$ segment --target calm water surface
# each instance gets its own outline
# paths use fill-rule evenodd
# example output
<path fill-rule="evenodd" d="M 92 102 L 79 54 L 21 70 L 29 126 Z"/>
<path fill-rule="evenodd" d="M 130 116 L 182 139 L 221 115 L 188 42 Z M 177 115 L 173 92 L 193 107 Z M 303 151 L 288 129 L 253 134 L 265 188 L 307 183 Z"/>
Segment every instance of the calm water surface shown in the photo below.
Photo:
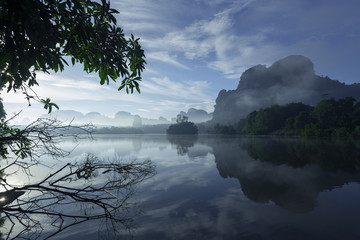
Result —
<path fill-rule="evenodd" d="M 97 135 L 93 141 L 83 140 L 65 161 L 76 161 L 82 158 L 88 153 L 93 153 L 102 158 L 120 157 L 124 159 L 137 159 L 141 161 L 149 159 L 155 163 L 157 174 L 139 185 L 132 201 L 140 203 L 142 214 L 134 218 L 134 228 L 131 233 L 135 239 L 318 239 L 360 239 L 360 167 L 360 147 L 349 141 L 334 141 L 281 138 L 243 138 L 237 137 L 203 136 L 194 137 L 186 136 L 168 137 L 164 135 Z M 97 223 L 87 222 L 59 234 L 55 239 L 99 239 Z M 75 143 L 70 141 L 61 143 L 64 148 L 72 148 Z M 124 239 L 129 236 L 124 231 Z"/>

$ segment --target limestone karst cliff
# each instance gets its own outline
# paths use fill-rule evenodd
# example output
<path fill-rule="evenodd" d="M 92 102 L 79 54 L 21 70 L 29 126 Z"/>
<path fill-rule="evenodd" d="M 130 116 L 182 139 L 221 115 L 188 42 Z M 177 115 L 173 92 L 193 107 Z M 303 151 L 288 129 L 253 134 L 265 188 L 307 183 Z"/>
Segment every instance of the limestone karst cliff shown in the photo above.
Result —
<path fill-rule="evenodd" d="M 276 104 L 282 105 L 293 102 L 302 102 L 310 105 L 314 105 L 324 98 L 328 98 L 332 97 L 336 99 L 351 96 L 360 101 L 360 84 L 347 85 L 336 80 L 316 75 L 314 69 L 313 63 L 308 58 L 298 55 L 291 55 L 274 63 L 269 67 L 262 65 L 255 66 L 245 71 L 241 76 L 237 89 L 227 91 L 222 89 L 219 93 L 216 102 L 212 123 L 231 124 L 235 123 L 251 112 L 260 108 L 267 107 Z"/>

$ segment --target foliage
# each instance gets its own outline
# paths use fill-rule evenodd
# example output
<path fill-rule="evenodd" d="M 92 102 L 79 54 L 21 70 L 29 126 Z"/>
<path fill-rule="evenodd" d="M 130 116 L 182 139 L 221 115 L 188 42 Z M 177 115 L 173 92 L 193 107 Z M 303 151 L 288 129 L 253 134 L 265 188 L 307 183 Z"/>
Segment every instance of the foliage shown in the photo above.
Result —
<path fill-rule="evenodd" d="M 234 127 L 230 125 L 224 125 L 216 124 L 214 128 L 214 133 L 219 134 L 224 134 L 229 135 L 236 134 L 236 131 Z"/>
<path fill-rule="evenodd" d="M 96 134 L 141 134 L 145 133 L 141 130 L 143 129 L 132 127 L 115 127 L 113 126 L 109 127 L 98 128 L 93 132 Z"/>
<path fill-rule="evenodd" d="M 62 71 L 67 63 L 66 59 L 70 59 L 73 65 L 78 62 L 83 64 L 85 73 L 97 72 L 100 78 L 100 84 L 109 84 L 110 79 L 114 81 L 121 77 L 122 81 L 118 90 L 125 88 L 127 93 L 133 93 L 134 88 L 140 93 L 139 82 L 146 63 L 145 56 L 138 39 L 131 35 L 130 39 L 126 39 L 122 29 L 116 26 L 117 22 L 115 16 L 119 11 L 110 8 L 110 4 L 104 0 L 100 2 L 88 0 L 30 0 L 26 1 L 16 0 L 0 0 L 0 89 L 6 87 L 8 91 L 13 90 L 20 90 L 25 94 L 28 101 L 34 100 L 42 103 L 49 113 L 55 108 L 60 108 L 50 98 L 42 99 L 33 91 L 31 87 L 39 84 L 36 80 L 36 71 L 42 71 L 47 73 L 51 70 L 56 72 Z M 9 153 L 7 147 L 17 156 L 23 159 L 31 154 L 31 144 L 34 140 L 28 140 L 31 129 L 22 130 L 11 127 L 5 120 L 5 112 L 0 98 L 0 154 L 5 159 Z"/>
<path fill-rule="evenodd" d="M 259 135 L 260 134 L 269 134 L 276 130 L 282 129 L 289 126 L 296 115 L 302 112 L 306 112 L 311 110 L 311 107 L 301 103 L 291 103 L 284 106 L 274 105 L 272 107 L 260 109 L 251 113 L 247 116 L 244 128 L 244 132 L 246 133 Z"/>
<path fill-rule="evenodd" d="M 173 124 L 169 126 L 169 127 L 166 131 L 167 134 L 198 134 L 198 130 L 197 126 L 192 122 L 189 122 L 187 117 L 179 114 L 178 116 L 177 114 L 177 124 Z"/>
<path fill-rule="evenodd" d="M 196 134 L 198 133 L 198 129 L 196 125 L 192 122 L 184 122 L 182 123 L 170 125 L 166 132 L 168 133 L 166 134 Z"/>
<path fill-rule="evenodd" d="M 176 122 L 179 124 L 184 122 L 188 122 L 188 117 L 184 115 L 178 114 L 177 117 Z"/>
<path fill-rule="evenodd" d="M 126 88 L 126 92 L 133 91 L 134 87 L 140 93 L 139 82 L 141 79 L 141 74 L 146 63 L 144 53 L 137 39 L 133 35 L 127 40 L 122 29 L 116 26 L 116 19 L 114 15 L 119 11 L 110 8 L 110 4 L 104 0 L 100 2 L 88 0 L 29 0 L 25 1 L 19 0 L 0 0 L 0 73 L 1 87 L 6 86 L 8 91 L 20 89 L 24 90 L 25 85 L 31 87 L 38 84 L 36 80 L 36 71 L 50 72 L 48 70 L 62 71 L 68 63 L 64 57 L 69 56 L 73 65 L 77 62 L 82 63 L 86 72 L 97 72 L 100 78 L 100 85 L 108 83 L 111 78 L 114 82 L 119 77 L 123 78 L 119 90 Z"/>
<path fill-rule="evenodd" d="M 273 134 L 290 135 L 316 136 L 321 137 L 328 137 L 332 136 L 337 137 L 349 137 L 347 136 L 359 137 L 360 121 L 360 103 L 355 103 L 355 99 L 351 97 L 347 97 L 339 100 L 332 99 L 325 99 L 321 101 L 314 107 L 309 106 L 301 103 L 291 103 L 284 106 L 275 105 L 270 107 L 251 112 L 247 117 L 242 131 L 246 134 L 261 135 Z"/>
<path fill-rule="evenodd" d="M 240 134 L 244 133 L 243 132 L 243 128 L 244 129 L 246 123 L 246 119 L 240 119 L 236 126 L 236 132 Z"/>

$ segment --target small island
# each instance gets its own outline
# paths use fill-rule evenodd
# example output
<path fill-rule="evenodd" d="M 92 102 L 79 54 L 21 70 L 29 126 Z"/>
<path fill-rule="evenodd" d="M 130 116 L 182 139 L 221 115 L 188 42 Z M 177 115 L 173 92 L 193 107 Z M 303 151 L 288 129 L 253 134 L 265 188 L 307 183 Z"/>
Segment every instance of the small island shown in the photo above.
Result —
<path fill-rule="evenodd" d="M 174 135 L 184 134 L 185 135 L 194 135 L 198 134 L 198 127 L 192 122 L 188 121 L 188 117 L 180 114 L 178 114 L 177 117 L 176 122 L 178 123 L 170 125 L 168 129 L 166 131 L 167 134 Z"/>

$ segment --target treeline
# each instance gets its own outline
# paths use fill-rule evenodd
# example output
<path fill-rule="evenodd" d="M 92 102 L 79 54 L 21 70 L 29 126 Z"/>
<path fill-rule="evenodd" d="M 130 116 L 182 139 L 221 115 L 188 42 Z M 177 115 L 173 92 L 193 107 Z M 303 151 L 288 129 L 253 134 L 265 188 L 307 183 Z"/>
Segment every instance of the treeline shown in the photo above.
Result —
<path fill-rule="evenodd" d="M 314 107 L 300 103 L 292 103 L 282 106 L 276 105 L 266 108 L 262 108 L 247 115 L 246 119 L 241 119 L 236 126 L 226 126 L 216 125 L 214 129 L 216 133 L 257 135 L 281 135 L 294 136 L 339 137 L 345 137 L 349 136 L 356 137 L 360 137 L 360 103 L 350 96 L 339 100 L 332 99 L 326 99 L 321 101 Z"/>
<path fill-rule="evenodd" d="M 167 128 L 169 127 L 169 124 L 159 124 L 157 125 L 145 125 L 141 127 L 137 128 L 131 127 L 117 127 L 113 126 L 109 127 L 101 127 L 97 128 L 94 130 L 94 134 L 161 134 L 165 133 Z"/>
<path fill-rule="evenodd" d="M 130 127 L 118 127 L 112 126 L 110 127 L 103 127 L 95 129 L 94 134 L 142 134 L 144 133 L 142 129 Z"/>

